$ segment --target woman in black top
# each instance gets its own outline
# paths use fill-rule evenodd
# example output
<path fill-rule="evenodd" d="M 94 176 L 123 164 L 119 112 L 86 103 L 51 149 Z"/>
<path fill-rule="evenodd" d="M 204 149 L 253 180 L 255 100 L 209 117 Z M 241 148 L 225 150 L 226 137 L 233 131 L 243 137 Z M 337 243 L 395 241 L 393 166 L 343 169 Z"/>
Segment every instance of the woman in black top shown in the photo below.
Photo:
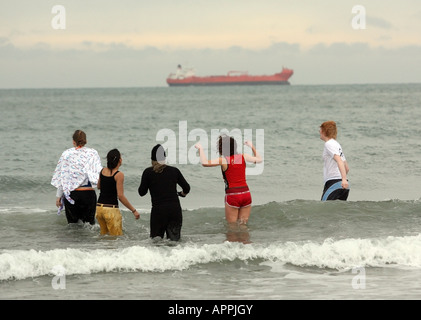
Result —
<path fill-rule="evenodd" d="M 124 194 L 124 173 L 118 170 L 122 163 L 121 153 L 116 149 L 112 149 L 107 155 L 107 168 L 103 168 L 100 173 L 98 184 L 98 189 L 100 189 L 100 193 L 97 204 L 96 216 L 97 220 L 100 225 L 102 235 L 107 234 L 115 236 L 122 235 L 122 216 L 118 204 L 119 200 L 134 214 L 135 219 L 139 219 L 139 214 L 135 208 L 130 203 Z"/>
<path fill-rule="evenodd" d="M 158 144 L 153 148 L 151 153 L 152 167 L 146 168 L 142 174 L 141 183 L 138 189 L 139 196 L 145 196 L 149 189 L 151 197 L 152 206 L 150 222 L 150 238 L 160 237 L 164 239 L 164 233 L 168 239 L 174 241 L 180 240 L 180 236 L 182 224 L 182 210 L 178 196 L 184 197 L 190 192 L 190 186 L 185 179 L 179 169 L 165 164 L 166 155 L 162 146 Z M 177 192 L 177 184 L 182 188 L 182 192 Z"/>

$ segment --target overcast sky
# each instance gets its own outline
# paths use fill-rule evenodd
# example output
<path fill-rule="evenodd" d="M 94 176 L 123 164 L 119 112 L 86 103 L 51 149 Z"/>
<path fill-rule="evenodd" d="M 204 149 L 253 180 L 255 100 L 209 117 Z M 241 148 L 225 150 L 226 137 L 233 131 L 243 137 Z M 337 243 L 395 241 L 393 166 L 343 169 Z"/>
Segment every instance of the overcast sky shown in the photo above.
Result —
<path fill-rule="evenodd" d="M 135 0 L 112 1 L 108 0 L 0 0 L 0 88 L 166 86 L 165 78 L 180 64 L 196 68 L 196 75 L 224 74 L 231 70 L 248 71 L 252 74 L 271 74 L 280 71 L 283 66 L 293 69 L 295 73 L 289 81 L 293 84 L 399 83 L 421 82 L 421 0 L 351 0 L 224 0 L 159 0 L 155 1 Z M 55 4 L 65 7 L 65 29 L 55 29 L 52 25 L 59 13 L 51 13 Z M 355 20 L 364 12 L 351 12 L 356 5 L 364 6 L 366 29 L 356 29 L 352 21 L 362 27 L 362 19 Z"/>

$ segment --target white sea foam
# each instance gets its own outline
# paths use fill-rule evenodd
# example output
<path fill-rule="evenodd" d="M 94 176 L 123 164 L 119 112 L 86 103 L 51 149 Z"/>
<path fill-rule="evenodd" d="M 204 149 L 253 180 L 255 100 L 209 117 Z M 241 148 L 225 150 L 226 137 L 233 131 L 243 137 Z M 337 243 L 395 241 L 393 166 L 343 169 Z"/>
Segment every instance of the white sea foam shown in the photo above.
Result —
<path fill-rule="evenodd" d="M 22 207 L 9 207 L 5 208 L 0 208 L 0 214 L 14 214 L 18 213 L 29 214 L 35 213 L 35 214 L 39 213 L 43 213 L 48 212 L 48 210 L 40 208 Z"/>
<path fill-rule="evenodd" d="M 305 266 L 321 268 L 327 268 L 339 270 L 348 270 L 357 266 L 374 267 L 383 267 L 388 266 L 421 268 L 421 234 L 414 236 L 395 237 L 391 236 L 385 238 L 365 239 L 345 239 L 339 240 L 327 239 L 321 243 L 312 242 L 312 241 L 300 243 L 288 242 L 275 248 L 271 246 L 264 250 L 262 255 L 267 257 L 268 260 L 284 262 L 299 266 Z M 264 251 L 273 251 L 269 254 Z M 268 259 L 271 254 L 274 258 Z"/>
<path fill-rule="evenodd" d="M 71 249 L 55 249 L 47 251 L 25 250 L 4 250 L 0 252 L 0 280 L 21 279 L 53 274 L 54 267 L 62 266 L 67 275 L 96 273 L 103 272 L 164 272 L 170 270 L 185 270 L 195 265 L 213 262 L 230 261 L 237 259 L 247 261 L 258 259 L 269 265 L 272 263 L 283 264 L 289 263 L 298 266 L 308 266 L 320 268 L 329 268 L 341 271 L 348 270 L 356 266 L 375 267 L 393 266 L 400 268 L 409 268 L 421 269 L 421 234 L 413 236 L 377 238 L 369 239 L 345 239 L 339 240 L 327 239 L 321 243 L 311 241 L 305 242 L 298 242 L 274 243 L 266 245 L 233 243 L 209 244 L 199 245 L 191 243 L 174 246 L 133 246 L 121 249 L 106 250 L 102 249 L 91 250 Z"/>

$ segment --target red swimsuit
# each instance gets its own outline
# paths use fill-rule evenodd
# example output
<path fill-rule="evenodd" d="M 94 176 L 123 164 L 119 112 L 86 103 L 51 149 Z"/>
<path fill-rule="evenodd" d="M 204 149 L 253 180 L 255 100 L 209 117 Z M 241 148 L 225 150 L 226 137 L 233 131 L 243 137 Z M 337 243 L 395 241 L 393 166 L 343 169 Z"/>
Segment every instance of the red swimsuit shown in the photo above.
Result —
<path fill-rule="evenodd" d="M 252 202 L 251 195 L 249 189 L 247 185 L 245 172 L 246 170 L 246 165 L 244 157 L 242 154 L 236 154 L 226 158 L 228 166 L 227 170 L 222 172 L 223 176 L 226 186 L 225 190 L 226 194 L 225 199 L 225 203 L 230 206 L 236 208 L 240 208 L 250 206 Z"/>

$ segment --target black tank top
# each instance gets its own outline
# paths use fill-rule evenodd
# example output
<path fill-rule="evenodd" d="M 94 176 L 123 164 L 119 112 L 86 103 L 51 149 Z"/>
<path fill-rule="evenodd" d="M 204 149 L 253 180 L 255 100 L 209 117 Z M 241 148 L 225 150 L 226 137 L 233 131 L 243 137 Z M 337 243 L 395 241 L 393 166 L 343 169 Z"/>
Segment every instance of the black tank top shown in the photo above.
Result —
<path fill-rule="evenodd" d="M 101 169 L 100 178 L 100 194 L 98 199 L 98 203 L 103 204 L 119 205 L 118 204 L 118 200 L 116 182 L 114 178 L 115 176 L 119 171 L 115 172 L 112 176 L 105 176 L 102 174 L 102 170 Z"/>

